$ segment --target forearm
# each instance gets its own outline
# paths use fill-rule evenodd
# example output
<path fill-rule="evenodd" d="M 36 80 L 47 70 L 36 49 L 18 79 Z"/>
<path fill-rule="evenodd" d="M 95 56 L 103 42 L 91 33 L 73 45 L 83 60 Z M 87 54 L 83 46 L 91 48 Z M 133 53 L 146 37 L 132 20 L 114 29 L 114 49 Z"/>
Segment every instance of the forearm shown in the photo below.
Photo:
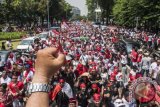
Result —
<path fill-rule="evenodd" d="M 46 92 L 34 92 L 36 93 L 32 93 L 27 102 L 26 107 L 49 107 L 49 94 Z M 32 83 L 41 83 L 48 84 L 49 80 L 41 77 L 38 77 L 34 76 Z"/>
<path fill-rule="evenodd" d="M 29 98 L 27 102 L 27 103 L 26 107 L 49 107 L 49 94 L 48 93 L 40 92 L 35 92 L 37 93 L 32 93 L 32 94 Z"/>

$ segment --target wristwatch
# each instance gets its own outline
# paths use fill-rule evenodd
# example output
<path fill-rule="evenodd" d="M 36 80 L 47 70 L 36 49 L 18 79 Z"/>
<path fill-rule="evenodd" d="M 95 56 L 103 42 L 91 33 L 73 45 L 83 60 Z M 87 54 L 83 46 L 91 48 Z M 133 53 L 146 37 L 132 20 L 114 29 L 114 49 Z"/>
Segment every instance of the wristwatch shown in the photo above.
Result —
<path fill-rule="evenodd" d="M 28 89 L 28 93 L 29 95 L 36 92 L 44 92 L 49 93 L 51 88 L 52 87 L 48 84 L 36 83 L 30 83 L 29 85 L 28 83 L 27 91 Z"/>

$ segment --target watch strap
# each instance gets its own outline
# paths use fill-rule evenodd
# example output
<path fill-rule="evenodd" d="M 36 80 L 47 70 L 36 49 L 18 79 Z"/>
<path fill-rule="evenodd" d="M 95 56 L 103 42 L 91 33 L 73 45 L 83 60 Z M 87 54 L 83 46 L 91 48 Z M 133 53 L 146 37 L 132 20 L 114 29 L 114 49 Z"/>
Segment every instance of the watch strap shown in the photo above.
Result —
<path fill-rule="evenodd" d="M 28 94 L 29 94 L 37 92 L 46 92 L 46 93 L 50 92 L 51 86 L 49 84 L 35 83 L 30 83 L 28 87 Z"/>

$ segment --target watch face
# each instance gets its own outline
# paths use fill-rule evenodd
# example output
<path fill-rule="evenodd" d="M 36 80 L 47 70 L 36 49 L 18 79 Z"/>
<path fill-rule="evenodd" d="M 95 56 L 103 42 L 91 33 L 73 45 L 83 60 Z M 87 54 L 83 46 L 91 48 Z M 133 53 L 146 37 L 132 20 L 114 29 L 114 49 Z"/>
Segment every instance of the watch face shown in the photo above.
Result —
<path fill-rule="evenodd" d="M 156 92 L 156 90 L 154 86 L 152 86 L 154 85 L 148 82 L 143 82 L 139 84 L 135 87 L 135 94 L 134 92 L 135 97 L 139 102 L 144 103 L 152 101 L 154 99 Z"/>

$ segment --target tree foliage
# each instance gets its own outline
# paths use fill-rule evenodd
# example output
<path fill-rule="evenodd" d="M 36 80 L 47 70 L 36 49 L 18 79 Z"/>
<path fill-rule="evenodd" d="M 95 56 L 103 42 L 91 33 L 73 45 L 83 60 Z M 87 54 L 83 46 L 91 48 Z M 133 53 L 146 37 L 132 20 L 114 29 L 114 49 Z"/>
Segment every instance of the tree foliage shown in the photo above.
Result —
<path fill-rule="evenodd" d="M 139 26 L 144 26 L 146 28 L 150 29 L 152 28 L 157 29 L 159 27 L 160 15 L 160 1 L 158 0 L 117 0 L 113 8 L 113 14 L 115 19 L 114 19 L 116 23 L 117 24 L 121 25 L 134 27 L 136 23 L 136 17 L 138 17 L 139 18 L 138 23 L 139 21 Z"/>
<path fill-rule="evenodd" d="M 106 19 L 107 23 L 108 23 L 110 15 L 112 14 L 112 8 L 114 4 L 114 0 L 86 0 L 86 3 L 88 7 L 88 12 L 89 10 L 88 15 L 90 19 L 95 19 L 95 13 L 96 15 L 95 10 L 97 7 L 97 5 L 100 6 L 100 7 L 102 11 L 102 15 L 101 13 L 102 21 L 105 17 L 107 20 Z"/>
<path fill-rule="evenodd" d="M 28 24 L 30 25 L 34 23 L 35 24 L 37 24 L 40 18 L 41 20 L 42 24 L 44 20 L 47 19 L 47 6 L 49 6 L 50 13 L 49 12 L 51 22 L 55 19 L 62 20 L 62 18 L 66 18 L 64 19 L 71 17 L 71 15 L 70 13 L 72 6 L 65 2 L 65 0 L 4 0 L 6 1 L 2 4 L 0 4 L 0 20 L 1 22 L 12 23 L 14 22 L 20 25 Z M 48 4 L 49 1 L 49 5 Z"/>
<path fill-rule="evenodd" d="M 96 18 L 95 19 L 96 15 L 95 12 L 96 6 L 96 2 L 97 4 L 96 0 L 86 0 L 86 4 L 88 8 L 88 18 L 91 20 L 95 20 Z"/>

